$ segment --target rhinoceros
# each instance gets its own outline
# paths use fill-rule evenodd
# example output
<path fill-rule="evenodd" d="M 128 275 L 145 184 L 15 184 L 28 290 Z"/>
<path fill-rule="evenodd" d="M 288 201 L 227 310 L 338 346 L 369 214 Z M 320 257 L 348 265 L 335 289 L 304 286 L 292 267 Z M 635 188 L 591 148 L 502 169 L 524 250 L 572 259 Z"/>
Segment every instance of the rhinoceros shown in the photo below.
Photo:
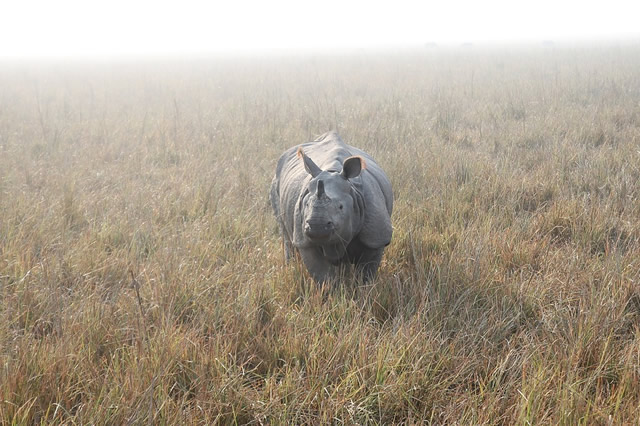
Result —
<path fill-rule="evenodd" d="M 391 184 L 385 173 L 369 154 L 344 142 L 336 132 L 328 132 L 314 141 L 297 145 L 285 151 L 279 159 L 271 187 L 270 200 L 284 240 L 285 256 L 288 262 L 296 249 L 313 279 L 318 283 L 328 282 L 337 278 L 340 265 L 348 262 L 354 265 L 365 281 L 372 279 L 376 274 L 386 246 L 390 243 L 392 235 L 391 217 L 393 205 L 393 196 Z"/>

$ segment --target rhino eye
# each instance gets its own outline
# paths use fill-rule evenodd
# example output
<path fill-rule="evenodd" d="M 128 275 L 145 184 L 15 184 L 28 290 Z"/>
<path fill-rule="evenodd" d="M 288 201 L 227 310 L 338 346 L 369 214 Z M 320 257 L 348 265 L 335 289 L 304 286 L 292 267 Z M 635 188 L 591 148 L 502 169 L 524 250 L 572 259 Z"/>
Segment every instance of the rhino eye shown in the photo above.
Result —
<path fill-rule="evenodd" d="M 343 205 L 341 203 L 339 206 L 340 211 L 341 210 L 343 209 Z"/>

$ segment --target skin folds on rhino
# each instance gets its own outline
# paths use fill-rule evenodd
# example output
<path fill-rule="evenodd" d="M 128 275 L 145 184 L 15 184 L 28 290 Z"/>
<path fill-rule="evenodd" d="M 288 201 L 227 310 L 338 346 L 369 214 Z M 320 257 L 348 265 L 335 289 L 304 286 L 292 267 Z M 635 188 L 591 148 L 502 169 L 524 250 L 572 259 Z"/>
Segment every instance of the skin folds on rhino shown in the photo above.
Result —
<path fill-rule="evenodd" d="M 339 264 L 347 262 L 354 264 L 366 281 L 375 276 L 385 248 L 391 241 L 392 232 L 391 219 L 393 200 L 391 184 L 383 171 L 367 153 L 344 143 L 337 133 L 329 132 L 314 141 L 295 146 L 286 151 L 279 159 L 271 187 L 270 200 L 284 240 L 286 260 L 290 260 L 294 249 L 298 251 L 307 269 L 316 282 L 321 283 L 336 278 Z"/>

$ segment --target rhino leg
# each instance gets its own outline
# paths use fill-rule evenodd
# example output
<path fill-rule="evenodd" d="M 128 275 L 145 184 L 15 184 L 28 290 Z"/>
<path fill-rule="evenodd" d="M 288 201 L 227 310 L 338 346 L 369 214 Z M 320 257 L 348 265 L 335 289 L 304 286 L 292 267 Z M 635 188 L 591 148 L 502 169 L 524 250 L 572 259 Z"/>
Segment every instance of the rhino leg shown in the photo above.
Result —
<path fill-rule="evenodd" d="M 285 263 L 288 263 L 293 255 L 293 249 L 290 236 L 289 236 L 283 223 L 278 204 L 279 196 L 277 189 L 277 182 L 275 177 L 271 189 L 270 196 L 270 200 L 277 223 L 282 237 L 283 243 L 283 248 Z"/>
<path fill-rule="evenodd" d="M 293 247 L 291 241 L 286 233 L 283 228 L 283 242 L 285 258 L 286 263 L 288 263 L 291 259 L 293 255 Z"/>
<path fill-rule="evenodd" d="M 368 282 L 375 277 L 381 261 L 384 251 L 384 247 L 372 249 L 365 246 L 357 240 L 354 240 L 347 248 L 350 262 L 356 265 L 356 272 L 362 276 L 364 282 Z"/>
<path fill-rule="evenodd" d="M 335 273 L 336 267 L 323 257 L 317 247 L 312 247 L 308 248 L 297 248 L 300 254 L 303 262 L 313 279 L 319 284 L 325 283 L 336 277 Z"/>
<path fill-rule="evenodd" d="M 282 222 L 277 218 L 278 225 L 282 239 L 282 249 L 284 257 L 285 263 L 289 262 L 294 254 L 292 243 L 290 238 Z"/>
<path fill-rule="evenodd" d="M 369 249 L 365 250 L 357 263 L 357 268 L 362 274 L 364 282 L 368 282 L 376 276 L 383 254 L 385 248 L 379 248 L 377 249 Z"/>

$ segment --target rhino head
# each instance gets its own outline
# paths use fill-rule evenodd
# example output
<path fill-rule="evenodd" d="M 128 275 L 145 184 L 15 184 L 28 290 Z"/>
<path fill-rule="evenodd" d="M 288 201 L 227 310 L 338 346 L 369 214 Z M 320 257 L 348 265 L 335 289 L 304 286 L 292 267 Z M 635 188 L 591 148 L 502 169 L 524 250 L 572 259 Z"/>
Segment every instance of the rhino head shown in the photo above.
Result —
<path fill-rule="evenodd" d="M 299 148 L 298 155 L 303 161 L 305 169 L 311 176 L 300 200 L 299 210 L 301 223 L 301 229 L 307 243 L 322 245 L 338 244 L 345 247 L 359 230 L 361 226 L 364 212 L 362 196 L 353 184 L 353 179 L 359 176 L 366 167 L 365 160 L 359 156 L 352 156 L 345 159 L 342 165 L 342 170 L 322 170 Z"/>

